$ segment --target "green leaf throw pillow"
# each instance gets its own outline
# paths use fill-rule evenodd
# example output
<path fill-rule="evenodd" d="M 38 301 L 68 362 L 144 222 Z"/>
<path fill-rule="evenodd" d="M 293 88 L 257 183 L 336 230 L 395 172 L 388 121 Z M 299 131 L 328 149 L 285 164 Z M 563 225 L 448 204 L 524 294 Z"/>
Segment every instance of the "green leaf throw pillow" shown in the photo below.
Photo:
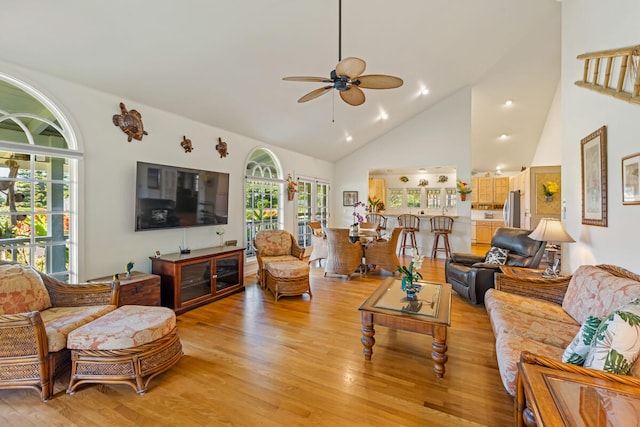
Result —
<path fill-rule="evenodd" d="M 562 362 L 583 366 L 588 354 L 594 337 L 599 326 L 600 326 L 604 318 L 589 316 L 585 321 L 576 335 L 565 351 L 562 357 Z"/>
<path fill-rule="evenodd" d="M 494 264 L 503 265 L 506 263 L 508 255 L 508 249 L 504 249 L 496 247 L 492 247 L 486 254 L 485 263 L 490 264 Z"/>
<path fill-rule="evenodd" d="M 619 308 L 604 319 L 596 331 L 588 354 L 585 360 L 584 367 L 602 370 L 607 372 L 619 374 L 627 374 L 640 354 L 640 299 L 636 298 L 629 303 Z"/>

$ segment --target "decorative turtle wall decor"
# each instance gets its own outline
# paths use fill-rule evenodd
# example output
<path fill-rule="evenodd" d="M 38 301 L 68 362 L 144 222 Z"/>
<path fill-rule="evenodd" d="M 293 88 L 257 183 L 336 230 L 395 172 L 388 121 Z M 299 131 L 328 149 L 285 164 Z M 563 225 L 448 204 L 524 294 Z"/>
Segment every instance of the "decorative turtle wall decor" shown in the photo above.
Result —
<path fill-rule="evenodd" d="M 222 140 L 220 136 L 218 139 L 219 143 L 215 147 L 218 152 L 219 152 L 220 156 L 220 158 L 226 157 L 228 153 L 227 150 L 227 143 L 223 141 Z"/>
<path fill-rule="evenodd" d="M 142 140 L 143 136 L 149 134 L 143 129 L 143 125 L 140 113 L 136 110 L 127 111 L 125 104 L 121 102 L 119 105 L 121 110 L 122 114 L 117 114 L 113 116 L 113 122 L 115 126 L 119 126 L 124 133 L 128 135 L 128 142 L 133 141 L 131 139 Z"/>
<path fill-rule="evenodd" d="M 191 140 L 186 138 L 186 136 L 183 136 L 183 140 L 180 145 L 184 148 L 185 152 L 188 153 L 192 151 L 193 149 Z"/>

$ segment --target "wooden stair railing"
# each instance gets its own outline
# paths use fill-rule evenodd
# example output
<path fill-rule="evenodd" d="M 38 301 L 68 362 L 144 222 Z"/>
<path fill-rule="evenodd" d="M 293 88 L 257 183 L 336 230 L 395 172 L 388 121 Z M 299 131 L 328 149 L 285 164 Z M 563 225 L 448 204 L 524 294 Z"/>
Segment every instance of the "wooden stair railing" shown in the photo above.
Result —
<path fill-rule="evenodd" d="M 574 82 L 578 86 L 593 90 L 629 102 L 640 105 L 640 74 L 637 69 L 640 61 L 640 45 L 636 46 L 586 53 L 577 56 L 577 60 L 584 60 L 583 79 Z M 601 75 L 601 68 L 605 61 L 604 76 Z"/>

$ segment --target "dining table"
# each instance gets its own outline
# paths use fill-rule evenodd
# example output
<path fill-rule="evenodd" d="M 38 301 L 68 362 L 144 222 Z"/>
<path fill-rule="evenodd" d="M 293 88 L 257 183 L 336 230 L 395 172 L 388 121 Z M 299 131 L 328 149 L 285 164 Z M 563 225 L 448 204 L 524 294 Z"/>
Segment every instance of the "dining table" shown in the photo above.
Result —
<path fill-rule="evenodd" d="M 381 237 L 379 231 L 375 229 L 362 229 L 358 231 L 358 234 L 354 234 L 349 236 L 351 242 L 353 243 L 360 242 L 362 249 L 362 261 L 360 265 L 356 270 L 358 272 L 364 275 L 367 272 L 368 268 L 366 261 L 365 252 L 366 254 L 366 248 Z"/>

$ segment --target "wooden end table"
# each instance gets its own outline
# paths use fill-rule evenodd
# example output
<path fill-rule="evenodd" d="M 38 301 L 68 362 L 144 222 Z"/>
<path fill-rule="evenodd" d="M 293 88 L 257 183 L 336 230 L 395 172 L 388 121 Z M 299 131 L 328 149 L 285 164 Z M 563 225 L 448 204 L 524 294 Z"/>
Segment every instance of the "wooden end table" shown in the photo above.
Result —
<path fill-rule="evenodd" d="M 386 326 L 390 328 L 429 335 L 433 337 L 432 352 L 432 358 L 434 362 L 434 372 L 438 378 L 442 378 L 445 372 L 445 364 L 448 359 L 447 352 L 447 329 L 450 325 L 452 287 L 447 283 L 418 282 L 422 285 L 422 289 L 418 294 L 418 301 L 407 301 L 405 292 L 401 288 L 401 280 L 391 277 L 385 280 L 360 307 L 362 326 L 362 336 L 361 341 L 364 347 L 363 352 L 366 360 L 371 360 L 375 338 L 374 325 Z"/>
<path fill-rule="evenodd" d="M 516 294 L 541 299 L 556 303 L 561 304 L 572 276 L 570 275 L 553 278 L 546 278 L 542 276 L 544 270 L 538 269 L 508 266 L 500 266 L 501 273 L 496 274 L 494 278 L 495 289 Z"/>
<path fill-rule="evenodd" d="M 519 386 L 516 398 L 515 415 L 517 426 L 568 426 L 572 427 L 627 426 L 637 425 L 640 415 L 640 389 L 636 386 L 555 369 L 538 365 L 519 362 Z"/>
<path fill-rule="evenodd" d="M 132 271 L 130 276 L 127 277 L 125 273 L 119 273 L 120 290 L 118 306 L 131 305 L 160 306 L 161 302 L 161 278 L 157 275 L 136 271 Z M 112 275 L 89 280 L 89 282 L 109 282 L 113 279 Z"/>

